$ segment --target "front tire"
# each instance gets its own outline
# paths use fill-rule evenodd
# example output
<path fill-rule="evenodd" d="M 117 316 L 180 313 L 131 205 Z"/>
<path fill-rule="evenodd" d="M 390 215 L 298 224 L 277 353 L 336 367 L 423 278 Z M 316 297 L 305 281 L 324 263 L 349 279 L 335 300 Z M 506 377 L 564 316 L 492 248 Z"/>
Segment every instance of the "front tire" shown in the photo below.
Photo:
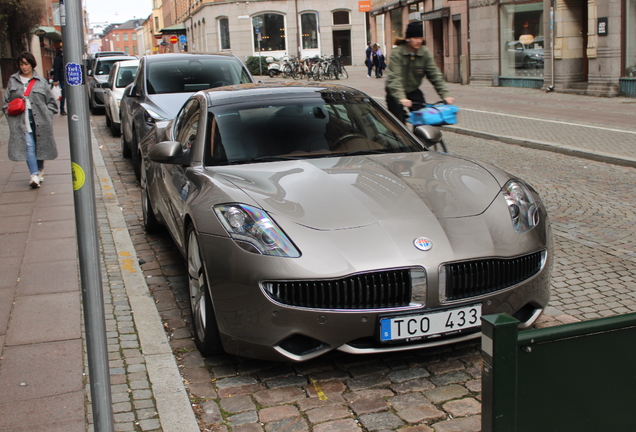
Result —
<path fill-rule="evenodd" d="M 121 145 L 121 152 L 123 157 L 127 159 L 131 158 L 132 156 L 131 150 L 127 143 L 125 139 L 125 134 L 121 132 L 121 141 L 120 139 Z"/>
<path fill-rule="evenodd" d="M 141 201 L 143 221 L 143 227 L 146 233 L 151 234 L 160 231 L 161 225 L 156 218 L 153 210 L 151 202 L 148 195 L 148 189 L 147 180 L 144 169 L 142 173 L 141 190 Z"/>
<path fill-rule="evenodd" d="M 223 349 L 218 331 L 218 327 L 207 283 L 206 273 L 200 251 L 198 237 L 192 225 L 189 225 L 187 233 L 187 264 L 188 282 L 192 315 L 192 319 L 194 327 L 195 342 L 203 357 L 223 353 Z"/>
<path fill-rule="evenodd" d="M 137 181 L 141 181 L 141 159 L 137 142 L 134 129 L 133 129 L 130 145 L 130 149 L 132 154 L 132 158 L 133 170 Z"/>

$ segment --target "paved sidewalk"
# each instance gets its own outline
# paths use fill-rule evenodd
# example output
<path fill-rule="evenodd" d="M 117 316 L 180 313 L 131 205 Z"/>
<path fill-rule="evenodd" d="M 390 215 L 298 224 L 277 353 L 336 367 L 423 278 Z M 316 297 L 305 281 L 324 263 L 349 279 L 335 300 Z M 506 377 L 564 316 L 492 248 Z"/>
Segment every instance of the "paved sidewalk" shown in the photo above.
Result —
<path fill-rule="evenodd" d="M 60 157 L 45 164 L 45 180 L 40 189 L 29 189 L 27 163 L 7 161 L 8 126 L 5 117 L 0 117 L 0 308 L 0 431 L 80 432 L 93 430 L 90 393 L 77 259 L 75 220 L 67 121 L 66 117 L 54 116 L 54 129 Z M 97 142 L 93 136 L 97 217 L 109 360 L 115 431 L 194 432 L 199 430 L 160 318 L 136 258 L 135 251 Z"/>
<path fill-rule="evenodd" d="M 29 189 L 26 163 L 7 161 L 8 128 L 5 118 L 0 119 L 0 431 L 76 432 L 92 430 L 85 349 L 77 258 L 74 208 L 68 142 L 67 117 L 56 116 L 54 128 L 60 157 L 46 164 L 43 188 Z M 117 431 L 194 432 L 199 429 L 154 301 L 148 290 L 113 184 L 100 153 L 100 143 L 93 136 L 96 194 L 113 402 Z M 623 98 L 603 99 L 572 95 L 548 94 L 535 90 L 462 86 L 450 84 L 461 110 L 460 124 L 444 130 L 562 152 L 623 165 L 636 166 L 633 150 L 636 145 L 636 100 Z M 384 100 L 383 79 L 366 79 L 366 68 L 352 68 L 349 79 L 341 83 L 360 88 L 380 100 Z"/>

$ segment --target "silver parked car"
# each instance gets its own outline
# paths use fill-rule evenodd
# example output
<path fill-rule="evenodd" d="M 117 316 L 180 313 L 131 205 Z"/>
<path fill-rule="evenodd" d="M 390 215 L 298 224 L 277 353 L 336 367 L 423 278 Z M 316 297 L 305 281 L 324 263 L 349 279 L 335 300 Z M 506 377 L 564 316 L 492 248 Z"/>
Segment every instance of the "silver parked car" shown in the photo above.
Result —
<path fill-rule="evenodd" d="M 140 145 L 143 160 L 141 181 L 144 227 L 150 232 L 165 224 L 186 260 L 196 342 L 203 355 L 223 352 L 262 359 L 304 361 L 336 349 L 349 353 L 376 353 L 415 349 L 478 338 L 482 315 L 507 311 L 528 328 L 540 315 L 548 303 L 553 241 L 546 209 L 536 191 L 524 181 L 486 163 L 434 151 L 428 148 L 442 137 L 433 126 L 418 126 L 412 134 L 370 96 L 347 86 L 290 83 L 286 85 L 251 84 L 223 87 L 193 94 L 171 122 L 159 123 Z"/>
<path fill-rule="evenodd" d="M 121 124 L 121 148 L 124 157 L 132 157 L 134 170 L 138 180 L 140 163 L 138 144 L 152 128 L 157 121 L 171 120 L 189 97 L 197 91 L 227 85 L 253 82 L 253 78 L 245 66 L 236 56 L 192 53 L 171 53 L 155 55 L 142 56 L 136 79 L 124 92 L 120 106 Z"/>
<path fill-rule="evenodd" d="M 93 69 L 88 70 L 87 75 L 89 103 L 89 107 L 92 114 L 98 114 L 104 107 L 104 90 L 102 86 L 107 80 L 110 74 L 111 70 L 114 66 L 116 62 L 128 60 L 135 60 L 136 58 L 132 56 L 116 56 L 101 56 L 96 58 L 92 63 Z"/>
<path fill-rule="evenodd" d="M 130 60 L 126 61 L 121 61 L 114 64 L 107 81 L 101 85 L 104 90 L 104 102 L 105 108 L 106 126 L 110 128 L 113 136 L 116 137 L 120 135 L 120 103 L 125 88 L 134 81 L 139 64 L 139 60 Z"/>

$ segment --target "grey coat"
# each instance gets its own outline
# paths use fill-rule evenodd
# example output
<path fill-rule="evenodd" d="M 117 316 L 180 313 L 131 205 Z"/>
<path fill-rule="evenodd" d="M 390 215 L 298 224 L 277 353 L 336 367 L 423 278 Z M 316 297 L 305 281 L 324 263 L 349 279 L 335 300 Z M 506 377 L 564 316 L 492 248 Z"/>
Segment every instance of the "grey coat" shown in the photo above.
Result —
<path fill-rule="evenodd" d="M 28 97 L 31 104 L 35 125 L 36 156 L 38 160 L 51 160 L 57 158 L 58 154 L 53 134 L 52 118 L 54 114 L 58 112 L 57 104 L 47 81 L 33 70 L 33 75 L 36 81 Z M 16 116 L 7 115 L 7 108 L 9 101 L 23 96 L 25 88 L 19 77 L 19 72 L 11 76 L 8 82 L 4 97 L 3 110 L 8 122 L 10 133 L 8 148 L 8 158 L 13 161 L 27 161 L 26 130 L 25 120 L 26 111 Z"/>

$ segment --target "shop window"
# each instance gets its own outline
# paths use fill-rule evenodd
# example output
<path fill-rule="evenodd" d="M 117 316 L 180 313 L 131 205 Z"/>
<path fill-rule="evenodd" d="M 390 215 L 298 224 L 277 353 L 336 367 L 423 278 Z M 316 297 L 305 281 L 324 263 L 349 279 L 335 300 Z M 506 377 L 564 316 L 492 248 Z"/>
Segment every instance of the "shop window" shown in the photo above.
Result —
<path fill-rule="evenodd" d="M 500 55 L 501 76 L 508 77 L 543 77 L 544 67 L 544 51 L 545 47 L 543 17 L 543 3 L 528 3 L 530 4 L 502 5 L 500 11 L 500 38 L 501 42 Z"/>
<path fill-rule="evenodd" d="M 390 12 L 391 24 L 391 34 L 392 38 L 391 43 L 395 43 L 395 40 L 399 38 L 403 38 L 403 30 L 402 9 L 394 9 Z"/>
<path fill-rule="evenodd" d="M 333 25 L 349 25 L 350 23 L 350 16 L 349 11 L 336 11 L 334 12 L 333 13 Z"/>
<path fill-rule="evenodd" d="M 305 13 L 301 14 L 302 41 L 302 45 L 303 49 L 318 49 L 318 32 L 317 17 L 316 13 L 312 12 L 310 13 Z"/>
<path fill-rule="evenodd" d="M 625 62 L 626 68 L 625 75 L 628 77 L 632 77 L 636 78 L 636 0 L 626 0 L 626 27 Z"/>
<path fill-rule="evenodd" d="M 259 30 L 261 37 L 260 45 L 261 51 L 286 51 L 286 38 L 284 16 L 280 14 L 270 13 L 258 15 L 257 16 L 261 18 L 263 23 Z M 253 26 L 253 31 L 254 51 L 258 53 L 258 34 Z"/>
<path fill-rule="evenodd" d="M 230 40 L 229 25 L 229 21 L 227 17 L 223 17 L 218 20 L 219 24 L 220 46 L 220 50 L 227 50 L 231 49 Z"/>

